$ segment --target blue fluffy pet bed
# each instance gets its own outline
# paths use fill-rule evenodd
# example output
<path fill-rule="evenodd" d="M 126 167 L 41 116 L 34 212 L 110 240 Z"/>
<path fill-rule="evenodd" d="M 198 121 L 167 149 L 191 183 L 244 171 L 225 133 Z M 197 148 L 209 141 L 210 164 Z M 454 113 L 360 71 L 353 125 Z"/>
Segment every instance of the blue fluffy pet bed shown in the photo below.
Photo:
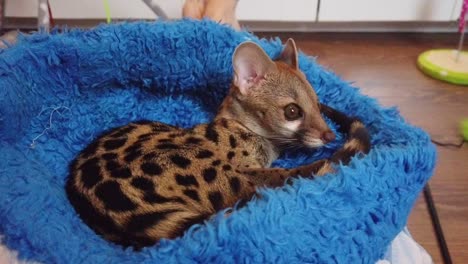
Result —
<path fill-rule="evenodd" d="M 361 118 L 370 130 L 373 146 L 369 155 L 352 161 L 349 166 L 338 166 L 337 173 L 314 180 L 300 178 L 281 188 L 259 190 L 262 198 L 256 198 L 227 218 L 220 214 L 201 225 L 194 226 L 181 238 L 166 240 L 137 252 L 109 243 L 97 235 L 81 221 L 67 199 L 64 188 L 69 162 L 90 142 L 104 130 L 140 119 L 156 120 L 184 127 L 210 121 L 228 89 L 232 74 L 231 57 L 236 45 L 246 40 L 258 42 L 272 58 L 280 54 L 282 47 L 280 40 L 261 40 L 246 32 L 236 32 L 229 28 L 212 22 L 179 21 L 175 22 L 137 23 L 102 26 L 92 30 L 49 35 L 37 34 L 22 39 L 19 44 L 0 53 L 0 231 L 7 246 L 19 252 L 20 258 L 48 263 L 344 263 L 373 263 L 381 257 L 389 244 L 406 223 L 408 215 L 420 191 L 432 173 L 435 162 L 435 149 L 426 133 L 406 123 L 395 109 L 385 109 L 316 63 L 313 58 L 300 54 L 300 66 L 320 97 L 321 102 Z M 337 141 L 316 151 L 286 153 L 274 166 L 293 167 L 329 156 L 344 142 L 343 135 L 338 135 Z"/>

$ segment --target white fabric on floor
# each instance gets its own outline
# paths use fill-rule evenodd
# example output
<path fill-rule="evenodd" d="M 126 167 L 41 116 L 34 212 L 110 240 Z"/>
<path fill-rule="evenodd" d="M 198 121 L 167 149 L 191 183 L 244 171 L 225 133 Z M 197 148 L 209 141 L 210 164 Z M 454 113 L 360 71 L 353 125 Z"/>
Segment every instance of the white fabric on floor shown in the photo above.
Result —
<path fill-rule="evenodd" d="M 377 262 L 376 264 L 433 264 L 432 259 L 425 249 L 416 242 L 411 236 L 408 230 L 406 228 L 401 232 L 397 236 L 392 242 L 387 251 L 383 259 Z"/>
<path fill-rule="evenodd" d="M 393 240 L 393 241 L 389 247 L 383 259 L 379 261 L 375 264 L 434 264 L 430 256 L 425 249 L 420 246 L 411 236 L 406 228 Z M 0 235 L 0 264 L 31 264 L 37 262 L 29 262 L 21 261 L 17 259 L 18 253 L 15 251 L 10 250 L 1 242 L 2 238 Z"/>
<path fill-rule="evenodd" d="M 18 260 L 17 255 L 18 257 L 18 253 L 7 248 L 2 242 L 2 237 L 0 234 L 0 264 L 31 264 L 35 262 L 27 262 Z"/>

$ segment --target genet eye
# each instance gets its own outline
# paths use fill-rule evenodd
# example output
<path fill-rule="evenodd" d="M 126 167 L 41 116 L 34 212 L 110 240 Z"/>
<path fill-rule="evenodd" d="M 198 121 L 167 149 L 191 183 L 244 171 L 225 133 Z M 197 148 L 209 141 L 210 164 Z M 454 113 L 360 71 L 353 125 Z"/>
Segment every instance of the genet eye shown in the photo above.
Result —
<path fill-rule="evenodd" d="M 302 118 L 303 114 L 302 110 L 297 104 L 291 103 L 292 104 L 288 104 L 284 109 L 284 113 L 285 117 L 288 121 L 292 121 Z"/>

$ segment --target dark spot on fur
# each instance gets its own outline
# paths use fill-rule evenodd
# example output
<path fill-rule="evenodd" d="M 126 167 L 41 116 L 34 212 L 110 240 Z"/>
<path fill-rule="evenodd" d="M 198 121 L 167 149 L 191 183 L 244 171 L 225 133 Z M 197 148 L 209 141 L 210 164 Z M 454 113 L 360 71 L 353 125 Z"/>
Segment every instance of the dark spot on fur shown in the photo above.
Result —
<path fill-rule="evenodd" d="M 150 132 L 151 133 L 145 133 L 138 136 L 138 139 L 147 139 L 152 137 L 158 134 L 154 133 Z"/>
<path fill-rule="evenodd" d="M 248 152 L 244 150 L 243 152 L 242 150 L 242 154 L 245 156 L 248 156 L 249 154 L 249 152 Z"/>
<path fill-rule="evenodd" d="M 129 168 L 123 166 L 114 160 L 110 160 L 106 162 L 106 168 L 109 172 L 111 177 L 116 178 L 126 179 L 131 177 L 132 175 L 132 173 Z"/>
<path fill-rule="evenodd" d="M 134 126 L 128 125 L 128 126 L 121 128 L 116 131 L 110 135 L 110 137 L 117 138 L 124 136 L 133 131 L 135 128 Z"/>
<path fill-rule="evenodd" d="M 237 203 L 235 207 L 235 208 L 239 209 L 245 206 L 249 200 L 247 199 L 240 199 Z"/>
<path fill-rule="evenodd" d="M 174 209 L 169 209 L 171 210 L 153 212 L 149 213 L 139 214 L 133 215 L 128 222 L 125 229 L 127 232 L 134 233 L 142 232 L 149 228 L 154 226 L 158 224 L 160 222 L 166 219 L 167 219 L 168 215 L 169 215 L 174 213 L 178 211 Z"/>
<path fill-rule="evenodd" d="M 81 180 L 85 188 L 90 188 L 94 187 L 97 183 L 101 181 L 103 177 L 102 177 L 97 157 L 92 159 L 88 160 L 80 166 L 81 172 Z"/>
<path fill-rule="evenodd" d="M 140 143 L 135 143 L 125 149 L 125 155 L 124 159 L 126 162 L 130 162 L 133 161 L 141 156 L 142 156 L 142 144 Z"/>
<path fill-rule="evenodd" d="M 204 169 L 202 173 L 204 179 L 207 183 L 211 183 L 212 181 L 216 179 L 217 173 L 216 169 L 212 168 L 206 168 L 208 169 Z"/>
<path fill-rule="evenodd" d="M 221 160 L 217 159 L 219 160 L 215 160 L 212 162 L 212 166 L 219 166 L 221 164 Z"/>
<path fill-rule="evenodd" d="M 169 185 L 168 190 L 173 191 L 174 189 L 171 185 L 170 187 Z"/>
<path fill-rule="evenodd" d="M 236 138 L 232 135 L 230 135 L 229 138 L 229 140 L 231 148 L 236 148 L 237 146 L 237 142 Z"/>
<path fill-rule="evenodd" d="M 351 137 L 358 140 L 362 146 L 362 150 L 366 153 L 369 152 L 370 148 L 371 147 L 369 143 L 370 139 L 369 133 L 365 127 L 359 127 L 353 131 Z"/>
<path fill-rule="evenodd" d="M 149 153 L 144 155 L 143 158 L 145 160 L 150 161 L 154 159 L 155 157 L 156 159 L 157 154 L 155 152 L 151 152 Z"/>
<path fill-rule="evenodd" d="M 157 203 L 159 204 L 164 203 L 168 203 L 173 202 L 185 204 L 185 201 L 178 197 L 174 197 L 168 198 L 161 195 L 155 192 L 148 192 L 150 191 L 146 192 L 143 199 L 147 202 L 150 203 Z"/>
<path fill-rule="evenodd" d="M 183 186 L 196 186 L 198 187 L 199 185 L 194 175 L 188 174 L 186 175 L 176 174 L 175 177 L 177 184 Z"/>
<path fill-rule="evenodd" d="M 78 169 L 78 164 L 77 159 L 76 159 L 72 161 L 70 165 L 69 163 L 69 171 L 74 172 L 76 172 Z"/>
<path fill-rule="evenodd" d="M 136 177 L 131 180 L 131 185 L 134 186 L 134 187 L 146 192 L 153 191 L 155 188 L 154 183 L 150 180 L 146 178 L 142 177 Z"/>
<path fill-rule="evenodd" d="M 119 212 L 135 210 L 138 206 L 130 200 L 122 191 L 119 183 L 115 181 L 106 181 L 97 186 L 95 193 L 98 198 L 103 202 L 107 210 L 116 211 L 121 211 Z"/>
<path fill-rule="evenodd" d="M 229 183 L 230 187 L 234 194 L 238 194 L 239 193 L 241 184 L 239 178 L 235 177 L 231 178 L 230 177 Z"/>
<path fill-rule="evenodd" d="M 223 119 L 220 120 L 221 124 L 224 128 L 228 128 L 228 124 L 227 120 L 223 118 Z"/>
<path fill-rule="evenodd" d="M 170 139 L 171 138 L 175 138 L 185 136 L 185 133 L 183 132 L 179 132 L 177 133 L 172 133 L 168 135 Z"/>
<path fill-rule="evenodd" d="M 204 159 L 212 157 L 215 154 L 211 151 L 207 150 L 203 150 L 199 151 L 197 155 L 195 157 L 199 159 Z"/>
<path fill-rule="evenodd" d="M 119 168 L 120 167 L 122 166 L 117 162 L 115 160 L 111 160 L 111 161 L 106 162 L 106 170 L 110 171 L 111 172 Z"/>
<path fill-rule="evenodd" d="M 125 242 L 121 244 L 123 245 L 122 246 L 126 248 L 132 246 L 136 253 L 140 251 L 144 248 L 149 246 L 153 246 L 157 241 L 154 237 L 149 236 L 145 234 L 142 235 L 138 234 L 134 234 L 124 233 L 123 238 Z"/>
<path fill-rule="evenodd" d="M 208 194 L 208 198 L 210 202 L 212 205 L 213 209 L 217 211 L 223 209 L 223 207 L 224 203 L 222 194 L 218 191 L 213 191 L 215 192 L 211 192 Z"/>
<path fill-rule="evenodd" d="M 244 166 L 247 168 L 249 168 L 251 166 L 247 164 L 247 165 Z"/>
<path fill-rule="evenodd" d="M 176 154 L 177 155 L 174 155 L 170 156 L 171 161 L 177 166 L 180 168 L 185 169 L 189 166 L 190 166 L 191 162 L 190 160 L 186 158 Z"/>
<path fill-rule="evenodd" d="M 125 144 L 127 140 L 126 138 L 121 138 L 119 139 L 111 139 L 104 142 L 103 145 L 106 150 L 112 150 L 117 149 L 125 145 Z"/>
<path fill-rule="evenodd" d="M 351 158 L 357 154 L 359 150 L 355 149 L 351 149 L 345 148 L 344 149 L 340 149 L 336 152 L 335 152 L 333 156 L 330 160 L 332 163 L 336 163 L 340 162 L 344 165 L 348 164 L 350 162 Z"/>
<path fill-rule="evenodd" d="M 126 154 L 126 156 L 124 158 L 125 162 L 129 163 L 133 161 L 142 156 L 142 154 L 141 150 L 136 151 L 131 153 Z"/>
<path fill-rule="evenodd" d="M 140 190 L 144 192 L 143 200 L 147 202 L 148 203 L 178 203 L 185 204 L 185 201 L 178 197 L 174 197 L 168 198 L 161 195 L 157 193 L 155 189 L 156 187 L 153 181 L 144 177 L 136 177 L 131 180 L 131 185 Z"/>
<path fill-rule="evenodd" d="M 250 135 L 249 134 L 245 132 L 241 132 L 240 135 L 241 139 L 245 141 L 246 140 L 250 138 Z"/>
<path fill-rule="evenodd" d="M 164 150 L 171 149 L 179 149 L 179 146 L 175 144 L 171 143 L 162 143 L 156 146 L 158 147 L 156 148 L 161 149 L 166 149 Z"/>
<path fill-rule="evenodd" d="M 231 151 L 229 151 L 227 155 L 227 157 L 230 161 L 234 156 L 235 158 L 235 152 Z"/>
<path fill-rule="evenodd" d="M 85 148 L 81 153 L 82 157 L 86 158 L 96 153 L 99 146 L 99 141 L 94 141 Z"/>
<path fill-rule="evenodd" d="M 124 150 L 126 154 L 128 154 L 141 151 L 142 145 L 141 143 L 136 143 L 134 144 L 133 144 L 128 147 Z"/>
<path fill-rule="evenodd" d="M 146 174 L 152 175 L 156 175 L 156 176 L 161 174 L 163 170 L 162 170 L 161 166 L 153 162 L 146 162 L 141 165 L 141 167 L 142 171 Z"/>
<path fill-rule="evenodd" d="M 173 139 L 159 139 L 158 142 L 163 143 L 172 143 L 173 141 Z"/>
<path fill-rule="evenodd" d="M 193 200 L 198 202 L 199 200 L 200 202 L 200 198 L 197 191 L 193 190 L 185 190 L 183 191 L 184 195 L 185 195 Z"/>
<path fill-rule="evenodd" d="M 153 132 L 167 132 L 172 131 L 176 129 L 175 127 L 169 125 L 156 122 L 154 122 L 151 124 Z"/>
<path fill-rule="evenodd" d="M 179 197 L 175 197 L 177 198 L 173 198 L 172 201 L 172 202 L 179 203 L 185 205 L 186 205 L 186 201 Z"/>
<path fill-rule="evenodd" d="M 216 131 L 213 123 L 212 123 L 208 125 L 207 125 L 205 133 L 205 137 L 209 140 L 217 144 L 219 140 L 219 136 L 217 131 Z"/>
<path fill-rule="evenodd" d="M 145 133 L 147 134 L 143 134 L 139 136 L 138 137 L 138 141 L 136 142 L 140 142 L 139 143 L 147 141 L 154 137 L 156 135 L 153 133 Z"/>
<path fill-rule="evenodd" d="M 99 234 L 114 234 L 119 237 L 111 240 L 124 246 L 128 246 L 135 241 L 126 241 L 125 236 L 116 226 L 114 221 L 110 217 L 106 216 L 99 212 L 93 204 L 85 197 L 79 192 L 76 189 L 72 182 L 73 181 L 68 181 L 66 187 L 67 195 L 71 203 L 85 223 L 92 228 Z"/>
<path fill-rule="evenodd" d="M 194 137 L 188 137 L 185 141 L 186 144 L 198 144 L 203 141 L 202 140 L 202 139 Z"/>
<path fill-rule="evenodd" d="M 131 177 L 132 175 L 131 170 L 127 167 L 123 167 L 119 165 L 112 170 L 110 170 L 110 176 L 114 178 L 121 178 L 126 179 Z"/>
<path fill-rule="evenodd" d="M 222 166 L 224 167 L 222 167 L 224 171 L 229 171 L 233 168 L 228 164 L 224 165 Z"/>
<path fill-rule="evenodd" d="M 118 157 L 118 155 L 114 153 L 106 153 L 101 156 L 101 157 L 107 161 L 114 160 L 116 160 Z"/>

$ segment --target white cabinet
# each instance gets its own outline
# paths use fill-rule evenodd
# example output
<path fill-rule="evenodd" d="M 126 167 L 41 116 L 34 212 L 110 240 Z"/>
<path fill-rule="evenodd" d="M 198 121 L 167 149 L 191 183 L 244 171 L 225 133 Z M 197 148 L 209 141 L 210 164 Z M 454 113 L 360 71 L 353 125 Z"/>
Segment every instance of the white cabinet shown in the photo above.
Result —
<path fill-rule="evenodd" d="M 416 21 L 448 21 L 452 20 L 452 15 L 457 0 L 322 0 L 319 15 L 319 21 L 328 22 L 359 21 Z"/>
<path fill-rule="evenodd" d="M 239 20 L 250 21 L 267 21 L 300 22 L 312 22 L 316 20 L 316 15 L 318 0 L 239 0 L 237 10 L 237 15 Z"/>

